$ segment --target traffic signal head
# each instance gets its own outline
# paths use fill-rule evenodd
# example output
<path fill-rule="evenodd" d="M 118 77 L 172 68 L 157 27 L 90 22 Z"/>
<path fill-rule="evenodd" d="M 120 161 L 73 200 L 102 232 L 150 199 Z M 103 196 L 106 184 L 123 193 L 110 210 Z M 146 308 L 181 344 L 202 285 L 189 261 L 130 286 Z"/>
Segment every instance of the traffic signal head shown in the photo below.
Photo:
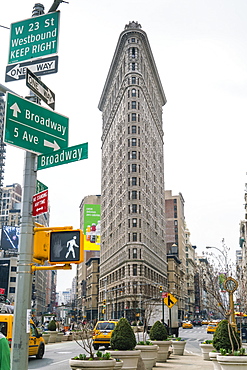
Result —
<path fill-rule="evenodd" d="M 83 235 L 82 230 L 78 229 L 79 230 L 51 231 L 50 234 L 50 238 L 48 258 L 50 264 L 54 264 L 61 263 L 68 264 L 73 263 L 78 264 L 84 261 Z"/>
<path fill-rule="evenodd" d="M 50 233 L 46 231 L 35 231 L 34 234 L 34 238 L 33 243 L 34 247 L 33 252 L 33 257 L 34 261 L 37 260 L 42 264 L 47 260 L 48 260 L 48 253 L 50 237 Z"/>
<path fill-rule="evenodd" d="M 159 286 L 159 292 L 162 293 L 163 291 L 163 287 L 161 286 Z"/>
<path fill-rule="evenodd" d="M 106 299 L 104 299 L 103 302 L 103 307 L 106 307 Z"/>

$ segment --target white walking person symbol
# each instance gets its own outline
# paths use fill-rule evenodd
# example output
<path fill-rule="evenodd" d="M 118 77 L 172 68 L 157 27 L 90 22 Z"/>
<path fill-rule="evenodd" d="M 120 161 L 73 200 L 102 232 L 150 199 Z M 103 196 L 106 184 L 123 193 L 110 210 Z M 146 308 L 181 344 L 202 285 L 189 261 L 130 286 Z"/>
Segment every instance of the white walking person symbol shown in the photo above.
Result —
<path fill-rule="evenodd" d="M 73 258 L 75 258 L 75 254 L 74 247 L 75 247 L 79 248 L 78 244 L 77 246 L 75 239 L 76 241 L 76 236 L 73 236 L 73 238 L 67 242 L 67 250 L 68 248 L 65 258 L 67 259 L 70 253 L 72 253 Z"/>

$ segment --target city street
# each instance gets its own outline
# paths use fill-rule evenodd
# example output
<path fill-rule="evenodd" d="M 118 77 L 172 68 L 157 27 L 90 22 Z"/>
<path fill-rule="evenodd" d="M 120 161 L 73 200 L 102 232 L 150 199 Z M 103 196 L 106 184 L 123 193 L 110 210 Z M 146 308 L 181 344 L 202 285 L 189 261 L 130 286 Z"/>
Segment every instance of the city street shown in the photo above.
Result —
<path fill-rule="evenodd" d="M 214 337 L 213 336 L 212 334 L 207 334 L 207 325 L 202 325 L 204 326 L 196 326 L 192 328 L 194 329 L 185 329 L 179 328 L 179 336 L 187 341 L 185 349 L 191 353 L 196 354 L 201 354 L 201 350 L 199 344 L 205 340 L 210 340 Z"/>
<path fill-rule="evenodd" d="M 60 342 L 46 345 L 46 348 L 44 357 L 42 360 L 38 360 L 34 357 L 29 359 L 28 369 L 37 369 L 48 370 L 55 369 L 59 367 L 59 370 L 68 370 L 69 368 L 68 362 L 70 358 L 84 352 L 82 348 L 78 346 L 77 342 L 72 342 Z M 179 329 L 179 335 L 187 341 L 186 346 L 186 350 L 191 353 L 198 355 L 202 353 L 198 344 L 206 339 L 212 339 L 212 334 L 206 334 L 206 326 L 197 326 L 192 329 Z M 103 346 L 100 350 L 104 350 Z"/>

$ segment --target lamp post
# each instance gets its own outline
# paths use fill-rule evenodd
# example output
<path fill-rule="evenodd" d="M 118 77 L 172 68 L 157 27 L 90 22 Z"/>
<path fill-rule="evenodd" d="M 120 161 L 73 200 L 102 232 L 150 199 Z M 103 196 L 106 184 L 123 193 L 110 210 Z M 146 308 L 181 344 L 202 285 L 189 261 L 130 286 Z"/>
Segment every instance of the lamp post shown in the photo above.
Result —
<path fill-rule="evenodd" d="M 227 253 L 227 251 L 224 245 L 223 246 L 225 250 L 223 251 L 217 247 L 211 246 L 206 246 L 206 249 L 215 249 L 219 251 L 223 256 L 224 260 L 224 265 L 226 273 L 228 273 L 228 269 L 227 256 L 228 258 Z"/>

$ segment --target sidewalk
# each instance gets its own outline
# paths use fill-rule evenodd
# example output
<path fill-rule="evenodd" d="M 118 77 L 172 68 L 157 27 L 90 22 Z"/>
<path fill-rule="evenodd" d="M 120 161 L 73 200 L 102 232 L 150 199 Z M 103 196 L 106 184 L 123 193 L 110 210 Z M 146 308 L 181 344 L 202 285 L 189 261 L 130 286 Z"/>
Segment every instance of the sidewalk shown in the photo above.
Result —
<path fill-rule="evenodd" d="M 204 361 L 201 355 L 192 354 L 188 352 L 187 353 L 186 349 L 183 356 L 175 355 L 171 355 L 167 362 L 163 363 L 156 363 L 156 366 L 152 368 L 154 369 L 152 370 L 163 370 L 167 369 L 178 370 L 182 370 L 186 369 L 189 370 L 212 370 L 214 369 L 213 364 L 211 361 Z"/>

